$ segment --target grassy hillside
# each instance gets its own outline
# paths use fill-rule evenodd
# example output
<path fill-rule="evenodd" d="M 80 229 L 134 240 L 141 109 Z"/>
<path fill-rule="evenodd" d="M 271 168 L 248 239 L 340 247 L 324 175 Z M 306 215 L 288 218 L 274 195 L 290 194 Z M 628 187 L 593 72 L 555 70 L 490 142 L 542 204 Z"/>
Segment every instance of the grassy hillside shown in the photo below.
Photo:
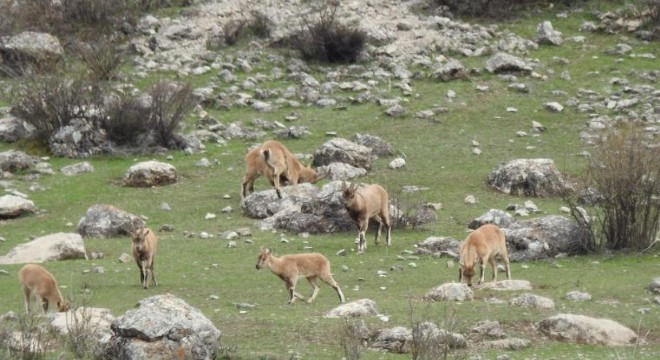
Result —
<path fill-rule="evenodd" d="M 456 269 L 445 266 L 448 259 L 428 257 L 400 260 L 400 255 L 431 235 L 464 239 L 468 222 L 492 208 L 500 209 L 529 199 L 502 194 L 485 186 L 486 175 L 498 164 L 516 158 L 552 158 L 561 172 L 576 178 L 584 171 L 585 161 L 579 154 L 589 148 L 578 138 L 589 116 L 567 106 L 561 114 L 546 111 L 543 104 L 549 101 L 564 103 L 581 89 L 591 89 L 604 96 L 612 90 L 612 77 L 626 77 L 633 83 L 648 84 L 638 74 L 658 69 L 659 46 L 627 36 L 577 32 L 588 12 L 571 12 L 561 19 L 552 11 L 499 26 L 532 38 L 538 23 L 549 18 L 566 39 L 577 34 L 586 38 L 584 43 L 567 41 L 560 47 L 543 46 L 527 55 L 545 65 L 536 71 L 547 76 L 547 80 L 519 77 L 530 89 L 529 94 L 511 91 L 500 77 L 483 72 L 466 80 L 446 83 L 424 78 L 412 80 L 413 95 L 407 97 L 384 81 L 376 87 L 377 98 L 403 97 L 408 116 L 394 119 L 384 114 L 385 109 L 374 104 L 350 105 L 344 109 L 307 107 L 278 109 L 264 114 L 244 109 L 204 109 L 223 123 L 256 119 L 284 122 L 284 117 L 295 110 L 298 120 L 286 124 L 307 126 L 312 133 L 307 138 L 283 141 L 293 153 L 311 153 L 329 138 L 324 134 L 331 130 L 348 139 L 357 132 L 377 135 L 393 145 L 398 155 L 405 155 L 407 167 L 395 171 L 387 168 L 390 158 L 380 158 L 361 182 L 382 184 L 395 197 L 410 202 L 426 201 L 443 204 L 436 222 L 417 229 L 395 229 L 391 248 L 373 246 L 373 228 L 368 233 L 369 249 L 363 256 L 353 253 L 355 232 L 304 237 L 287 233 L 258 231 L 253 220 L 241 214 L 239 192 L 246 149 L 252 142 L 231 139 L 226 145 L 206 144 L 206 151 L 186 155 L 182 152 L 126 158 L 87 158 L 96 171 L 67 178 L 58 169 L 83 160 L 54 158 L 48 160 L 57 174 L 32 181 L 11 180 L 15 189 L 27 193 L 38 209 L 37 214 L 0 222 L 0 255 L 32 238 L 58 232 L 74 232 L 77 223 L 91 205 L 105 203 L 146 218 L 153 230 L 170 223 L 176 231 L 159 233 L 160 246 L 156 264 L 159 285 L 143 291 L 134 263 L 119 263 L 118 256 L 130 252 L 130 238 L 84 239 L 88 252 L 103 252 L 103 259 L 66 261 L 45 264 L 59 280 L 66 295 L 89 306 L 109 308 L 116 317 L 133 308 L 140 298 L 170 292 L 201 310 L 222 332 L 222 355 L 244 359 L 341 359 L 340 339 L 345 325 L 344 320 L 322 318 L 324 313 L 338 304 L 333 290 L 323 284 L 316 303 L 288 305 L 284 284 L 266 270 L 254 270 L 259 246 L 270 246 L 279 254 L 305 252 L 309 248 L 327 255 L 348 301 L 366 298 L 376 301 L 380 312 L 389 316 L 388 323 L 375 318 L 364 318 L 370 330 L 407 325 L 421 317 L 465 334 L 480 319 L 500 320 L 509 336 L 530 339 L 533 347 L 517 352 L 471 349 L 452 352 L 449 357 L 492 359 L 504 353 L 513 359 L 654 359 L 660 351 L 660 307 L 644 289 L 660 272 L 657 254 L 603 254 L 511 265 L 513 278 L 530 280 L 536 294 L 554 299 L 557 309 L 545 311 L 489 303 L 483 300 L 494 296 L 506 301 L 518 294 L 477 291 L 475 301 L 462 303 L 426 303 L 420 299 L 431 288 L 457 279 Z M 532 324 L 557 313 L 573 313 L 610 318 L 635 330 L 645 343 L 639 346 L 620 348 L 567 344 L 536 337 Z M 147 189 L 123 188 L 117 183 L 133 163 L 151 158 L 175 165 L 181 178 L 175 185 Z M 16 276 L 21 265 L 0 266 L 8 275 L 0 275 L 0 314 L 23 311 L 23 303 Z M 654 54 L 657 59 L 606 55 L 604 51 L 623 41 L 632 45 L 636 54 Z M 239 239 L 237 248 L 227 248 L 221 232 L 249 226 L 253 236 Z M 534 199 L 542 215 L 560 214 L 561 199 Z M 592 301 L 574 302 L 563 299 L 571 289 L 591 293 Z M 449 109 L 430 120 L 413 117 L 416 111 L 439 107 Z M 406 359 L 411 356 L 365 351 L 364 359 Z M 47 155 L 20 144 L 0 144 L 0 150 L 17 149 L 41 156 Z M 208 74 L 184 79 L 199 87 L 214 81 Z M 242 315 L 233 303 L 258 303 L 258 307 Z M 469 67 L 482 68 L 485 58 L 460 59 Z M 547 126 L 547 132 L 531 136 L 532 120 Z M 255 62 L 253 72 L 270 73 L 269 61 Z M 408 184 L 428 188 L 416 194 L 401 193 Z M 48 355 L 53 358 L 71 358 L 65 348 Z M 144 85 L 159 77 L 174 77 L 164 72 L 139 81 Z M 472 140 L 481 143 L 482 154 L 472 154 Z M 194 165 L 203 157 L 215 164 L 208 168 Z M 476 205 L 466 205 L 462 199 L 471 194 L 477 198 Z M 307 295 L 309 287 L 305 280 L 300 281 L 298 291 Z M 255 184 L 257 190 L 270 188 L 262 177 Z M 36 182 L 47 190 L 32 192 L 27 187 Z M 212 233 L 210 240 L 185 234 Z M 333 255 L 341 249 L 352 249 L 346 257 Z M 288 80 L 265 85 L 286 88 Z M 560 72 L 569 71 L 572 80 L 562 80 Z M 314 64 L 312 74 L 321 80 L 322 74 Z M 479 92 L 476 85 L 488 85 L 491 91 Z M 562 98 L 551 94 L 556 89 L 567 93 Z M 389 271 L 387 278 L 378 277 L 377 270 Z M 163 201 L 170 205 L 171 212 L 160 209 Z M 219 211 L 229 205 L 235 210 L 227 214 Z M 216 219 L 205 220 L 206 213 L 217 213 Z M 567 66 L 555 61 L 557 57 L 568 59 Z M 456 93 L 455 99 L 445 96 L 450 89 Z M 88 270 L 103 266 L 103 274 Z M 530 135 L 519 137 L 515 132 L 523 130 Z M 10 104 L 9 97 L 3 97 L 0 104 Z M 352 94 L 336 93 L 338 99 Z M 196 120 L 191 114 L 189 129 Z"/>

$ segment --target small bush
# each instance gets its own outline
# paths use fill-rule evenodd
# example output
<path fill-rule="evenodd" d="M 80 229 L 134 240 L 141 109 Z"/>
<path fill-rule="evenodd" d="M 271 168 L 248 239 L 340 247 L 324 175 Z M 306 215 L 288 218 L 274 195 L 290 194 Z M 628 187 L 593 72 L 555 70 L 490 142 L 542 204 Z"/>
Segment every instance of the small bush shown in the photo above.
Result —
<path fill-rule="evenodd" d="M 340 23 L 337 12 L 339 7 L 339 2 L 328 1 L 317 10 L 312 11 L 312 15 L 302 17 L 301 28 L 287 39 L 286 43 L 295 50 L 306 60 L 315 60 L 333 63 L 351 63 L 357 60 L 366 42 L 367 36 L 365 32 L 357 28 Z"/>
<path fill-rule="evenodd" d="M 150 89 L 149 93 L 151 100 L 148 122 L 149 126 L 152 130 L 153 140 L 158 145 L 170 149 L 180 149 L 183 145 L 180 140 L 176 135 L 177 130 L 181 128 L 185 115 L 194 107 L 195 103 L 192 93 L 192 89 L 189 84 L 180 85 L 165 81 L 161 81 Z"/>
<path fill-rule="evenodd" d="M 586 185 L 603 195 L 595 208 L 600 226 L 600 232 L 607 247 L 612 250 L 627 249 L 643 250 L 654 243 L 660 224 L 660 147 L 651 145 L 645 136 L 643 129 L 632 127 L 624 127 L 608 134 L 606 139 L 598 145 L 592 157 L 587 176 Z"/>
<path fill-rule="evenodd" d="M 339 335 L 340 342 L 344 357 L 348 360 L 357 360 L 361 359 L 364 351 L 365 351 L 366 339 L 368 336 L 368 331 L 363 320 L 350 319 L 346 318 L 341 328 L 341 331 Z"/>
<path fill-rule="evenodd" d="M 33 78 L 28 80 L 18 87 L 12 95 L 14 100 L 11 113 L 35 127 L 38 140 L 48 140 L 54 131 L 69 124 L 73 119 L 82 118 L 90 120 L 96 117 L 99 101 L 97 92 L 93 91 L 91 86 L 85 82 L 56 75 L 52 76 Z"/>
<path fill-rule="evenodd" d="M 95 82 L 111 80 L 121 64 L 121 57 L 116 45 L 113 41 L 107 40 L 101 40 L 95 43 L 84 44 L 78 47 L 78 55 L 88 68 L 90 76 L 90 81 Z"/>
<path fill-rule="evenodd" d="M 105 130 L 109 140 L 116 144 L 121 146 L 138 147 L 145 144 L 145 140 L 149 132 L 149 125 L 150 107 L 140 98 L 126 96 L 116 100 L 112 101 L 106 107 L 106 117 L 103 121 L 101 126 Z"/>
<path fill-rule="evenodd" d="M 92 322 L 91 314 L 88 307 L 84 304 L 82 306 L 78 306 L 70 299 L 71 311 L 66 313 L 66 318 L 67 334 L 63 337 L 67 348 L 76 359 L 82 359 L 91 357 L 96 341 L 94 334 L 95 326 Z"/>
<path fill-rule="evenodd" d="M 244 30 L 248 21 L 240 19 L 241 20 L 232 20 L 226 23 L 223 27 L 225 43 L 230 46 L 235 45 L 238 41 L 244 34 Z"/>
<path fill-rule="evenodd" d="M 545 1 L 535 0 L 443 0 L 434 0 L 433 5 L 437 8 L 448 10 L 452 15 L 463 17 L 487 18 L 494 19 L 509 19 L 514 17 L 519 14 L 528 13 L 530 6 L 538 6 L 546 3 Z"/>

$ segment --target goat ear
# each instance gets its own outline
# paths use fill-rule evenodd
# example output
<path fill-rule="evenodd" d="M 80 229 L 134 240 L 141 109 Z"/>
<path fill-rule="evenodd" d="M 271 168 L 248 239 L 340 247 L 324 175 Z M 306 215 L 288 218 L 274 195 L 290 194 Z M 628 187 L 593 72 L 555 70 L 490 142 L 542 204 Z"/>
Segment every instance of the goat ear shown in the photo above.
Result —
<path fill-rule="evenodd" d="M 265 250 L 267 254 L 271 254 L 272 253 L 272 249 L 270 248 L 266 248 Z"/>

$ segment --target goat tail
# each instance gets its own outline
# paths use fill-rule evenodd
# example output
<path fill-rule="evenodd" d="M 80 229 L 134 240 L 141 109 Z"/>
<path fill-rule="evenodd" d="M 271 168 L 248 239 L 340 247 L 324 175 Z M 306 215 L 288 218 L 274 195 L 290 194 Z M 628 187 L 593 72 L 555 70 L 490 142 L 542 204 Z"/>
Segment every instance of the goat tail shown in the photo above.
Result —
<path fill-rule="evenodd" d="M 272 163 L 272 157 L 271 150 L 267 148 L 262 151 L 262 153 L 263 155 L 266 163 L 268 166 L 274 169 L 275 168 L 275 164 Z"/>

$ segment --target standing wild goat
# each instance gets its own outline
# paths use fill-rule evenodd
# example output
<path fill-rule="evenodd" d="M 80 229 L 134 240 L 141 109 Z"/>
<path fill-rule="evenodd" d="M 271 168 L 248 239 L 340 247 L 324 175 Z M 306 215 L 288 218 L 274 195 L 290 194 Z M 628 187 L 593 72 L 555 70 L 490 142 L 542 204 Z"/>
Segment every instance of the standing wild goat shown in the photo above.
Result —
<path fill-rule="evenodd" d="M 379 244 L 382 228 L 384 224 L 387 230 L 386 239 L 387 246 L 391 246 L 391 223 L 389 215 L 389 203 L 387 191 L 381 186 L 376 184 L 372 184 L 358 190 L 358 184 L 352 184 L 348 186 L 343 182 L 342 191 L 342 195 L 345 207 L 358 229 L 359 240 L 358 251 L 361 253 L 365 251 L 367 247 L 365 235 L 370 219 L 376 220 L 379 224 L 374 243 Z"/>
<path fill-rule="evenodd" d="M 289 292 L 289 299 L 288 304 L 293 304 L 296 298 L 304 300 L 306 299 L 294 290 L 299 277 L 306 277 L 313 289 L 313 293 L 306 301 L 311 304 L 316 297 L 319 291 L 319 287 L 317 283 L 317 277 L 334 288 L 338 295 L 342 304 L 345 300 L 344 296 L 339 286 L 332 276 L 331 273 L 330 263 L 324 255 L 317 253 L 294 254 L 277 257 L 272 254 L 272 250 L 262 248 L 258 257 L 256 268 L 259 269 L 265 267 L 269 268 L 272 272 L 284 281 Z"/>
<path fill-rule="evenodd" d="M 491 224 L 485 224 L 480 227 L 469 234 L 461 246 L 460 255 L 459 282 L 461 282 L 464 277 L 469 287 L 472 286 L 472 279 L 475 274 L 474 267 L 476 263 L 480 263 L 480 278 L 477 284 L 483 284 L 485 275 L 485 265 L 487 261 L 491 265 L 493 273 L 492 282 L 497 281 L 497 274 L 496 257 L 499 256 L 504 262 L 506 269 L 507 279 L 511 279 L 510 267 L 506 245 L 505 237 L 501 230 L 497 225 Z"/>
<path fill-rule="evenodd" d="M 254 181 L 261 175 L 265 176 L 269 181 L 276 191 L 278 198 L 282 198 L 280 187 L 280 183 L 287 183 L 293 185 L 302 182 L 307 182 L 314 183 L 319 180 L 315 170 L 309 167 L 303 166 L 293 154 L 280 142 L 273 140 L 269 140 L 253 149 L 245 156 L 246 170 L 241 185 L 241 197 L 244 198 L 250 192 L 254 192 Z"/>
<path fill-rule="evenodd" d="M 41 307 L 43 312 L 47 311 L 50 303 L 56 304 L 58 311 L 63 312 L 69 309 L 63 298 L 60 291 L 56 280 L 54 276 L 44 268 L 39 265 L 33 264 L 27 264 L 19 271 L 18 276 L 24 295 L 26 313 L 30 313 L 30 304 L 33 298 Z"/>
<path fill-rule="evenodd" d="M 154 265 L 157 248 L 158 239 L 151 229 L 144 227 L 136 230 L 132 235 L 132 253 L 135 260 L 140 271 L 140 281 L 144 289 L 148 289 L 148 274 L 151 273 L 151 278 L 154 285 L 157 285 L 154 270 Z"/>

